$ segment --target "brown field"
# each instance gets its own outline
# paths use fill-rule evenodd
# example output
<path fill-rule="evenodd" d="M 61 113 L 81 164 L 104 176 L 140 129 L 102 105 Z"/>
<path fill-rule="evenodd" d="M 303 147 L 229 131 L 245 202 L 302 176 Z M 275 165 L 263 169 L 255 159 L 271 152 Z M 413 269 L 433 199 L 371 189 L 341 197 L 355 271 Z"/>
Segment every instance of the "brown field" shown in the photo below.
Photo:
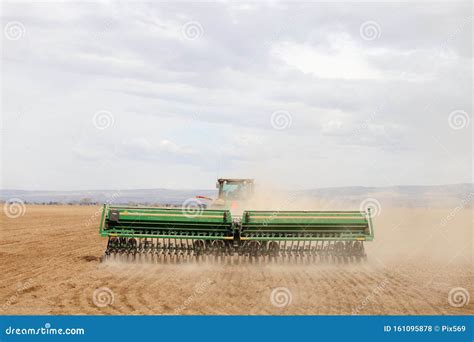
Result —
<path fill-rule="evenodd" d="M 106 246 L 106 240 L 98 235 L 97 207 L 53 206 L 27 206 L 25 214 L 18 218 L 8 218 L 2 212 L 0 244 L 1 267 L 0 300 L 1 314 L 196 314 L 201 315 L 224 314 L 316 315 L 363 314 L 474 314 L 474 299 L 460 308 L 449 305 L 448 294 L 452 288 L 462 287 L 474 297 L 474 274 L 472 262 L 472 213 L 472 209 L 462 209 L 453 213 L 452 209 L 428 209 L 384 208 L 382 213 L 375 219 L 376 241 L 367 244 L 368 262 L 361 264 L 290 264 L 230 265 L 210 263 L 197 264 L 149 264 L 101 263 L 100 259 Z M 113 303 L 104 307 L 96 306 L 93 301 L 94 291 L 104 287 L 109 288 L 113 294 Z M 285 307 L 272 305 L 271 292 L 278 287 L 287 288 L 276 300 L 292 297 Z"/>

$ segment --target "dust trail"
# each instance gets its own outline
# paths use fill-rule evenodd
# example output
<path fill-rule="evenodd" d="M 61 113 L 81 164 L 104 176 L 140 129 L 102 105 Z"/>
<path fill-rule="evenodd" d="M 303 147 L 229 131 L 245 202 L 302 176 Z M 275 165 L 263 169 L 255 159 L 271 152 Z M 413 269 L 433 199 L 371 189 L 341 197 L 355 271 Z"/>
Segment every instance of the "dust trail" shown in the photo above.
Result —
<path fill-rule="evenodd" d="M 463 264 L 472 265 L 474 229 L 473 225 L 474 209 L 471 204 L 461 207 L 456 201 L 446 202 L 445 200 L 441 201 L 439 206 L 416 207 L 418 208 L 394 206 L 388 201 L 380 200 L 380 207 L 373 219 L 375 230 L 375 239 L 371 242 L 366 242 L 366 249 L 373 263 L 379 264 L 392 263 L 400 263 L 406 261 L 417 261 L 429 260 L 438 262 L 444 266 Z M 360 205 L 365 198 L 348 197 L 343 194 L 337 197 L 316 199 L 305 195 L 298 191 L 292 192 L 268 188 L 263 188 L 241 206 L 246 210 L 312 210 L 316 211 L 325 210 L 361 210 Z M 374 198 L 388 198 L 391 194 L 372 194 Z M 436 203 L 433 198 L 430 203 Z"/>

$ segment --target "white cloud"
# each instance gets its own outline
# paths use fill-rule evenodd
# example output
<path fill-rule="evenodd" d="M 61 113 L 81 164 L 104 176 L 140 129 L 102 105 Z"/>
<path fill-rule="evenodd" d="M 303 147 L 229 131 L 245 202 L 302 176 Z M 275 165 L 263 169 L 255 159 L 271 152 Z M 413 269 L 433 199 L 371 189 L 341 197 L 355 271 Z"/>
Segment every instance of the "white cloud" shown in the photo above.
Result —
<path fill-rule="evenodd" d="M 271 51 L 273 55 L 283 61 L 289 66 L 297 69 L 304 73 L 310 73 L 320 78 L 335 79 L 381 79 L 384 75 L 368 63 L 367 56 L 384 53 L 382 51 L 376 50 L 364 50 L 364 48 L 355 44 L 349 37 L 345 38 L 336 38 L 331 43 L 331 48 L 323 51 L 310 45 L 287 42 L 274 44 Z"/>
<path fill-rule="evenodd" d="M 216 174 L 262 178 L 282 185 L 305 187 L 348 185 L 375 185 L 467 182 L 472 178 L 472 132 L 468 129 L 454 132 L 447 123 L 448 114 L 458 108 L 472 115 L 472 43 L 466 20 L 471 4 L 455 3 L 424 6 L 381 4 L 375 8 L 371 4 L 348 7 L 348 3 L 294 3 L 275 2 L 244 5 L 227 2 L 190 4 L 186 3 L 10 3 L 3 4 L 2 22 L 19 21 L 27 31 L 23 39 L 12 41 L 2 36 L 2 188 L 40 189 L 157 187 L 172 184 L 183 187 L 212 187 Z M 360 38 L 360 24 L 369 20 L 378 22 L 382 33 L 378 39 L 368 42 Z M 104 109 L 113 115 L 115 125 L 99 131 L 91 124 L 94 113 Z M 274 111 L 291 113 L 291 126 L 276 131 L 269 122 Z M 183 39 L 182 26 L 191 20 L 204 27 L 201 36 L 196 40 Z M 399 171 L 400 164 L 404 166 L 403 176 Z"/>

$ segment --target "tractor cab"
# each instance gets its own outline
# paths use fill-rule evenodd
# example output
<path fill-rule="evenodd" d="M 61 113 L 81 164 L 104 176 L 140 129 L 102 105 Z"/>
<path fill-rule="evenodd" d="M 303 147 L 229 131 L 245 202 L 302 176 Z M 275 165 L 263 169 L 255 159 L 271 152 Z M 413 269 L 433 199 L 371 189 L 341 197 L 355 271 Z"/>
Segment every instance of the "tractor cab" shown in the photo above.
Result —
<path fill-rule="evenodd" d="M 254 189 L 254 179 L 218 179 L 216 185 L 217 190 L 218 188 L 218 198 L 214 202 L 212 206 L 215 207 L 220 207 L 230 209 L 235 209 L 239 208 L 241 203 L 245 201 L 250 199 L 253 195 Z"/>
<path fill-rule="evenodd" d="M 225 201 L 232 200 L 245 200 L 249 198 L 253 195 L 254 185 L 254 179 L 218 179 L 216 186 L 218 189 L 218 198 Z"/>

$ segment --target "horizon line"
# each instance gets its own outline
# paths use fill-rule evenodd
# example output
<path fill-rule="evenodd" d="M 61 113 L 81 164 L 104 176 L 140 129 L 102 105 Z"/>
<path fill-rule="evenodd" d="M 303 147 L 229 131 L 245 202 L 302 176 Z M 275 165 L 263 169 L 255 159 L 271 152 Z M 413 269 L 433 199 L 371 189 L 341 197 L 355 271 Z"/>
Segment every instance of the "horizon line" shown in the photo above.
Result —
<path fill-rule="evenodd" d="M 172 188 L 153 187 L 149 188 L 134 188 L 122 189 L 118 188 L 104 189 L 81 189 L 59 190 L 29 190 L 16 188 L 12 188 L 0 189 L 0 192 L 9 191 L 41 192 L 81 192 L 92 191 L 96 192 L 101 191 L 133 191 L 156 190 L 186 191 L 197 190 L 206 191 L 217 190 L 214 188 Z M 436 187 L 447 186 L 470 185 L 474 185 L 474 182 L 462 182 L 458 183 L 450 183 L 421 185 L 421 184 L 388 185 L 378 186 L 354 185 L 321 187 L 307 188 L 297 189 L 297 190 L 289 188 L 279 188 L 274 190 L 286 190 L 299 191 L 318 190 L 327 189 L 350 188 L 384 188 L 407 187 Z"/>

